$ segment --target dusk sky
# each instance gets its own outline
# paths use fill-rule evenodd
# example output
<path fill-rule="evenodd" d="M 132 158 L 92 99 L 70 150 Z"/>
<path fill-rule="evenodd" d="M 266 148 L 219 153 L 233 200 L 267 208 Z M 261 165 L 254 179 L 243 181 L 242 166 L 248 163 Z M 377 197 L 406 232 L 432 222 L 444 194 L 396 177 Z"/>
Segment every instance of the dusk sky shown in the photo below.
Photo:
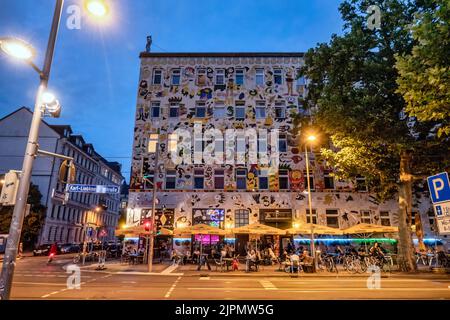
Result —
<path fill-rule="evenodd" d="M 120 161 L 123 165 L 123 175 L 129 180 L 135 110 L 139 70 L 139 53 L 145 49 L 147 35 L 153 35 L 153 52 L 303 52 L 317 43 L 328 41 L 332 33 L 341 33 L 341 23 L 338 6 L 341 1 L 335 0 L 229 0 L 225 1 L 121 0 L 109 1 L 112 15 L 111 21 L 100 25 L 94 23 L 86 16 L 82 17 L 80 30 L 69 30 L 66 25 L 69 6 L 75 4 L 82 6 L 82 0 L 66 0 L 49 85 L 50 90 L 56 94 L 63 107 L 61 117 L 57 119 L 45 118 L 47 122 L 54 124 L 70 124 L 75 134 L 82 134 L 87 142 L 92 143 L 97 151 L 110 161 Z M 55 1 L 51 0 L 0 0 L 0 36 L 16 36 L 29 42 L 36 48 L 38 55 L 35 62 L 41 68 L 46 47 Z M 33 108 L 35 94 L 39 80 L 37 74 L 28 66 L 0 54 L 0 118 L 22 106 Z"/>

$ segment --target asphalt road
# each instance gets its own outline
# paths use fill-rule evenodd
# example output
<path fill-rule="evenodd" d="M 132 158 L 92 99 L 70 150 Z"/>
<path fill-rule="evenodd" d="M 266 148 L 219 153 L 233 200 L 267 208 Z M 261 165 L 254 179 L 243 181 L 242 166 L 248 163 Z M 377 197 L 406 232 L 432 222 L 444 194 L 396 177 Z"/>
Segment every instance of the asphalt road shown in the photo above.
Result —
<path fill-rule="evenodd" d="M 398 277 L 394 275 L 387 278 L 381 278 L 380 289 L 367 289 L 367 277 L 303 277 L 294 278 L 286 277 L 237 277 L 216 275 L 208 277 L 201 277 L 197 275 L 141 275 L 89 270 L 82 270 L 80 289 L 68 289 L 67 280 L 70 274 L 66 273 L 64 266 L 70 262 L 69 258 L 60 258 L 51 265 L 46 265 L 46 257 L 32 257 L 18 261 L 14 278 L 12 293 L 12 299 L 158 299 L 219 299 L 223 300 L 248 299 L 290 299 L 298 300 L 321 299 L 443 299 L 450 300 L 450 277 L 445 275 L 427 276 L 422 277 L 417 275 Z"/>

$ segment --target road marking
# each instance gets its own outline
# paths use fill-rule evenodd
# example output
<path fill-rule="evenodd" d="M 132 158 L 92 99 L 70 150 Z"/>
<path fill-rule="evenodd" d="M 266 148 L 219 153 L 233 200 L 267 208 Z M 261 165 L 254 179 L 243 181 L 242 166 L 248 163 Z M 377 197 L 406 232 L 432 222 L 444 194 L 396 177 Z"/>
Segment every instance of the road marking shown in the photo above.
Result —
<path fill-rule="evenodd" d="M 200 277 L 199 280 L 210 280 L 210 277 Z"/>
<path fill-rule="evenodd" d="M 165 295 L 164 297 L 167 298 L 169 298 L 172 292 L 175 288 L 177 284 L 181 278 L 181 277 L 180 275 L 174 283 L 173 283 L 171 287 Z"/>
<path fill-rule="evenodd" d="M 13 284 L 23 284 L 30 285 L 51 286 L 66 286 L 66 284 L 57 283 L 53 283 L 35 282 L 20 282 L 14 281 Z"/>
<path fill-rule="evenodd" d="M 134 281 L 122 281 L 122 283 L 127 284 L 136 284 L 136 282 Z"/>
<path fill-rule="evenodd" d="M 448 288 L 390 288 L 370 289 L 362 287 L 360 288 L 342 288 L 324 289 L 320 289 L 314 290 L 316 289 L 306 290 L 295 290 L 295 288 L 276 288 L 280 291 L 293 292 L 328 292 L 351 291 L 365 291 L 369 292 L 386 291 L 411 291 L 415 290 L 420 291 L 448 291 Z M 265 288 L 227 288 L 227 291 L 263 291 L 268 290 Z M 219 290 L 221 291 L 225 289 L 222 287 L 207 287 L 207 290 Z M 196 287 L 188 288 L 186 289 L 190 290 L 201 290 L 205 291 L 205 287 L 200 288 Z"/>
<path fill-rule="evenodd" d="M 278 290 L 276 286 L 271 282 L 267 280 L 261 280 L 259 281 L 262 286 L 267 290 Z"/>
<path fill-rule="evenodd" d="M 165 274 L 150 272 L 129 272 L 120 271 L 115 273 L 115 274 L 128 275 L 141 275 L 152 276 L 156 275 L 163 276 L 182 276 L 185 274 L 183 273 L 169 273 Z"/>
<path fill-rule="evenodd" d="M 168 267 L 161 272 L 161 274 L 166 274 L 170 273 L 179 267 L 177 266 L 179 265 L 173 264 L 175 265 L 172 265 Z"/>

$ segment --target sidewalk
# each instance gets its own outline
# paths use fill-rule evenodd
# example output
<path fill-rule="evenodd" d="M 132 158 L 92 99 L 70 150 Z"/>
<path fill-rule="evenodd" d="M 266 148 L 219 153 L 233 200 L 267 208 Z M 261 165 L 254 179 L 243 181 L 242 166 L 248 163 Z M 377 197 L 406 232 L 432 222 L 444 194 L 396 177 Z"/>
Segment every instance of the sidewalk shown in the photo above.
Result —
<path fill-rule="evenodd" d="M 26 257 L 33 257 L 33 252 L 24 252 L 20 258 L 18 255 L 17 260 L 19 260 Z M 3 261 L 4 254 L 2 254 L 4 253 L 0 254 L 0 262 L 4 262 Z"/>
<path fill-rule="evenodd" d="M 172 265 L 168 262 L 160 263 L 154 263 L 152 273 L 148 273 L 148 268 L 147 264 L 131 265 L 124 263 L 117 261 L 107 261 L 105 265 L 106 269 L 102 272 L 120 273 L 124 274 L 149 275 L 164 275 L 169 276 L 174 275 L 178 275 L 197 277 L 207 277 L 211 276 L 228 277 L 278 277 L 289 278 L 294 277 L 309 278 L 318 277 L 322 278 L 326 277 L 339 278 L 351 277 L 362 278 L 367 278 L 370 273 L 360 273 L 352 274 L 340 269 L 338 273 L 332 273 L 322 270 L 315 273 L 308 273 L 304 272 L 298 273 L 289 273 L 278 270 L 278 266 L 264 266 L 258 271 L 245 272 L 245 265 L 240 263 L 238 271 L 226 271 L 226 268 L 222 271 L 213 264 L 210 271 L 204 265 L 199 272 L 196 264 L 178 265 Z M 389 273 L 382 272 L 381 276 L 382 278 L 419 276 L 422 278 L 443 278 L 450 279 L 450 275 L 443 273 L 435 273 L 428 271 L 421 271 L 414 273 L 393 272 Z M 96 262 L 89 265 L 81 266 L 81 270 L 95 271 L 98 265 Z"/>

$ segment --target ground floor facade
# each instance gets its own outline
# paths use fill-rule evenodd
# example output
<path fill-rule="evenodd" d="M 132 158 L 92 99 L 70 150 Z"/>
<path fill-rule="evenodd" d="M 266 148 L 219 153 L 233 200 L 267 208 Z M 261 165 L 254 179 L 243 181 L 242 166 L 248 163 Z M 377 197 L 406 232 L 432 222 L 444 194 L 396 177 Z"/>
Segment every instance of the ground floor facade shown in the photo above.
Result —
<path fill-rule="evenodd" d="M 199 192 L 171 191 L 157 193 L 157 206 L 156 224 L 170 230 L 181 228 L 202 223 L 225 229 L 230 229 L 258 222 L 263 224 L 282 229 L 291 228 L 294 222 L 311 222 L 308 206 L 308 199 L 307 194 L 300 192 Z M 398 201 L 394 199 L 380 203 L 372 194 L 361 192 L 313 192 L 312 197 L 312 222 L 318 224 L 336 228 L 344 229 L 359 223 L 365 223 L 389 226 L 398 226 Z M 130 192 L 127 216 L 127 225 L 136 225 L 151 217 L 152 199 L 152 192 Z M 424 231 L 424 237 L 430 239 L 439 239 L 446 242 L 446 238 L 438 236 L 433 229 L 434 225 L 432 208 L 428 199 L 415 200 L 412 225 L 416 224 L 415 220 L 420 216 L 420 222 Z M 172 238 L 174 248 L 188 247 L 194 242 L 201 241 L 206 244 L 230 240 L 235 242 L 236 250 L 241 251 L 239 247 L 243 243 L 254 240 L 244 235 L 234 235 L 227 237 L 190 235 Z M 282 245 L 290 239 L 269 239 L 270 235 L 266 235 L 265 243 L 273 241 Z"/>

